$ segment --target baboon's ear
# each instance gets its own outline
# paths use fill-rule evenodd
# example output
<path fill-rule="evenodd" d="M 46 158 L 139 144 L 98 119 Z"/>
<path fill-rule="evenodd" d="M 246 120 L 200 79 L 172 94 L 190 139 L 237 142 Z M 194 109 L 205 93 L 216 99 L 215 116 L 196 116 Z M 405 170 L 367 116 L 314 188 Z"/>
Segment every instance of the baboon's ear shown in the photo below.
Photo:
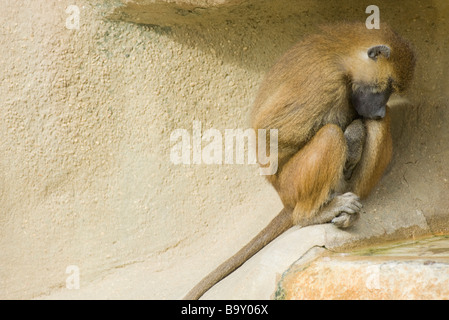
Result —
<path fill-rule="evenodd" d="M 391 49 L 386 45 L 376 45 L 378 46 L 374 46 L 368 49 L 367 53 L 368 57 L 376 61 L 378 56 L 381 55 L 382 55 L 388 59 L 390 56 Z"/>

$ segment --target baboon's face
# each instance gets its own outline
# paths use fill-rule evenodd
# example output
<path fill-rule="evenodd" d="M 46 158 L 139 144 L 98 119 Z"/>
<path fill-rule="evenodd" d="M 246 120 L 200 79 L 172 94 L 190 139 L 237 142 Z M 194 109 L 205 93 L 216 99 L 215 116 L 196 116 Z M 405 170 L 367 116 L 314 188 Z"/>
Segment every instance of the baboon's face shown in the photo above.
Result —
<path fill-rule="evenodd" d="M 351 102 L 354 108 L 359 115 L 364 118 L 373 119 L 381 119 L 385 116 L 386 112 L 386 105 L 388 101 L 393 90 L 391 84 L 385 89 L 381 90 L 373 86 L 367 85 L 359 85 L 354 87 L 351 96 Z"/>

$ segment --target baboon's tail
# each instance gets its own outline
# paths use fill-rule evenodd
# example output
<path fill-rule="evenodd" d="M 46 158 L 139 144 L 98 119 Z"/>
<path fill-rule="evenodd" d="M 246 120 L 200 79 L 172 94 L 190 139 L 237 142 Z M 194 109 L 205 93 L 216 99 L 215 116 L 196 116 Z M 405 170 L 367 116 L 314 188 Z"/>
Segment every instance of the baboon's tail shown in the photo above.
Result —
<path fill-rule="evenodd" d="M 269 224 L 246 245 L 234 255 L 221 264 L 213 271 L 204 278 L 192 289 L 189 292 L 183 299 L 186 300 L 194 300 L 198 299 L 213 286 L 218 282 L 227 276 L 239 267 L 246 261 L 277 237 L 293 225 L 290 212 L 284 208 Z"/>

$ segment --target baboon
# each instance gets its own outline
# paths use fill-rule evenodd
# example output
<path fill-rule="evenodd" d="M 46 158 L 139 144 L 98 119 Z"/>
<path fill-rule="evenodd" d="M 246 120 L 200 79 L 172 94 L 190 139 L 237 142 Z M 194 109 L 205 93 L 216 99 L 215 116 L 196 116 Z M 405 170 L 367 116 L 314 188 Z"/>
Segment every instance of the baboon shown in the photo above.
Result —
<path fill-rule="evenodd" d="M 387 103 L 391 94 L 403 92 L 412 80 L 415 63 L 415 56 L 410 45 L 387 25 L 382 25 L 381 29 L 368 30 L 363 23 L 341 23 L 322 27 L 319 33 L 308 36 L 285 53 L 269 71 L 261 85 L 251 113 L 253 129 L 278 129 L 278 169 L 276 173 L 267 177 L 281 198 L 284 208 L 273 221 L 242 249 L 206 277 L 188 293 L 185 299 L 197 299 L 212 286 L 237 268 L 267 244 L 293 225 L 305 226 L 330 222 L 341 228 L 347 228 L 354 223 L 362 206 L 360 200 L 366 197 L 381 178 L 392 157 L 392 140 L 390 132 L 390 113 Z"/>

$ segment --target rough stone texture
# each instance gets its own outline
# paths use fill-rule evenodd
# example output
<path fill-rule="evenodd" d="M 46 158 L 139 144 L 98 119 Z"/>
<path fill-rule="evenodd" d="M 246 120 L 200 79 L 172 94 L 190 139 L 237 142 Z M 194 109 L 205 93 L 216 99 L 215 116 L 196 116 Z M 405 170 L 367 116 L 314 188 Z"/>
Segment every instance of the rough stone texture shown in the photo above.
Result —
<path fill-rule="evenodd" d="M 217 26 L 223 24 L 232 24 L 239 20 L 246 19 L 254 13 L 254 6 L 262 6 L 266 10 L 264 14 L 270 14 L 266 7 L 273 5 L 272 1 L 263 0 L 261 1 L 229 0 L 176 0 L 172 1 L 158 0 L 122 0 L 120 6 L 115 6 L 113 10 L 107 15 L 109 19 L 125 20 L 130 22 L 164 26 L 208 24 L 212 22 Z M 257 15 L 260 15 L 260 9 Z"/>
<path fill-rule="evenodd" d="M 201 121 L 204 128 L 231 129 L 248 127 L 247 116 L 261 79 L 277 57 L 304 35 L 316 30 L 319 24 L 342 20 L 365 20 L 365 6 L 358 1 L 266 0 L 229 3 L 217 6 L 218 2 L 191 2 L 197 9 L 185 8 L 183 3 L 159 4 L 167 13 L 157 11 L 154 3 L 138 1 L 77 1 L 80 11 L 80 30 L 69 30 L 64 26 L 68 15 L 65 10 L 74 1 L 2 1 L 0 17 L 0 199 L 0 298 L 62 297 L 119 298 L 178 298 L 190 289 L 199 279 L 242 246 L 280 210 L 281 204 L 275 192 L 259 175 L 256 165 L 174 165 L 169 160 L 171 131 L 180 128 L 191 130 L 194 119 Z M 410 103 L 398 102 L 393 112 L 395 153 L 391 168 L 365 205 L 361 218 L 354 228 L 343 232 L 329 226 L 317 226 L 313 234 L 326 231 L 326 247 L 339 248 L 448 231 L 449 184 L 448 141 L 449 45 L 447 41 L 449 6 L 445 0 L 395 2 L 383 0 L 376 3 L 381 9 L 381 18 L 413 43 L 418 54 L 416 80 L 408 95 Z M 81 289 L 65 290 L 68 265 L 80 266 Z M 306 250 L 299 245 L 298 258 Z M 269 280 L 272 287 L 275 275 L 270 273 Z M 312 231 L 296 230 L 301 235 Z"/>
<path fill-rule="evenodd" d="M 66 266 L 77 265 L 80 269 L 82 287 L 111 270 L 142 261 L 151 261 L 150 275 L 173 264 L 177 257 L 187 254 L 191 245 L 209 232 L 220 234 L 209 245 L 225 238 L 225 234 L 243 223 L 253 211 L 261 219 L 253 225 L 254 231 L 261 227 L 279 207 L 274 192 L 260 181 L 257 166 L 173 165 L 170 161 L 170 134 L 174 129 L 183 128 L 191 131 L 193 120 L 201 120 L 204 129 L 247 128 L 246 115 L 259 79 L 257 72 L 253 72 L 208 50 L 204 51 L 195 44 L 202 38 L 200 29 L 169 29 L 136 25 L 126 22 L 112 22 L 104 17 L 111 7 L 110 2 L 80 1 L 80 30 L 68 30 L 65 25 L 69 1 L 27 1 L 28 5 L 18 6 L 16 1 L 6 1 L 0 17 L 1 85 L 0 133 L 0 297 L 15 298 L 32 297 L 66 285 Z M 159 289 L 149 289 L 146 298 L 159 295 Z M 234 49 L 243 54 L 243 48 L 237 44 Z M 213 33 L 206 32 L 207 38 L 213 40 Z M 195 253 L 201 246 L 191 246 Z M 245 233 L 234 238 L 243 240 Z"/>
<path fill-rule="evenodd" d="M 276 299 L 402 299 L 449 299 L 449 241 L 447 237 L 428 239 L 414 243 L 398 244 L 388 247 L 372 248 L 362 253 L 332 254 L 318 258 L 313 261 L 298 261 L 284 274 L 276 293 Z"/>

